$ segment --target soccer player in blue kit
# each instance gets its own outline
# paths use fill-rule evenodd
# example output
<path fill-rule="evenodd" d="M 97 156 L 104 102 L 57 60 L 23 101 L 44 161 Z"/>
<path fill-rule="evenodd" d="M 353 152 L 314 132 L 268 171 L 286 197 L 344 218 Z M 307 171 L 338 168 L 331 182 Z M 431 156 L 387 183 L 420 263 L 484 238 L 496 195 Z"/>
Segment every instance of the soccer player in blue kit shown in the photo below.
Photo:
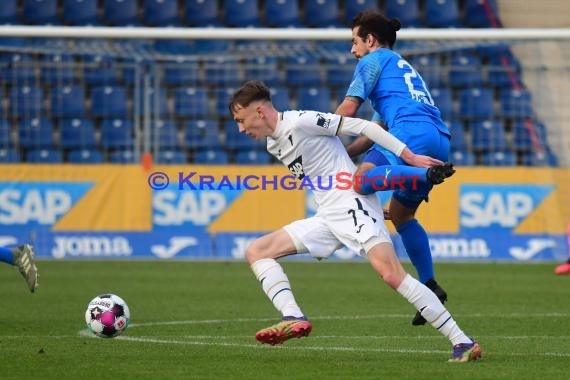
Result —
<path fill-rule="evenodd" d="M 448 160 L 450 145 L 450 132 L 442 120 L 440 112 L 434 103 L 426 84 L 418 72 L 404 59 L 392 49 L 396 41 L 396 33 L 402 26 L 397 19 L 389 19 L 379 12 L 373 11 L 365 11 L 358 14 L 352 22 L 352 45 L 351 52 L 359 61 L 344 99 L 335 112 L 339 115 L 353 117 L 362 103 L 369 98 L 376 115 L 393 135 L 406 144 L 412 151 L 438 159 L 444 162 Z M 428 200 L 428 195 L 433 186 L 427 182 L 414 189 L 398 190 L 394 191 L 386 217 L 391 219 L 419 276 L 420 281 L 433 291 L 443 303 L 447 300 L 447 294 L 435 280 L 431 253 L 427 233 L 414 216 L 421 202 Z M 365 137 L 360 137 L 346 148 L 350 156 L 356 156 L 372 146 L 364 158 L 355 175 L 355 179 L 363 175 L 371 179 L 375 177 L 408 176 L 411 169 L 397 156 L 375 144 Z M 357 191 L 363 194 L 369 194 L 375 191 L 374 184 L 369 182 L 358 187 Z M 412 325 L 423 325 L 427 321 L 417 312 L 412 321 Z M 452 164 L 448 164 L 450 171 L 454 171 Z"/>

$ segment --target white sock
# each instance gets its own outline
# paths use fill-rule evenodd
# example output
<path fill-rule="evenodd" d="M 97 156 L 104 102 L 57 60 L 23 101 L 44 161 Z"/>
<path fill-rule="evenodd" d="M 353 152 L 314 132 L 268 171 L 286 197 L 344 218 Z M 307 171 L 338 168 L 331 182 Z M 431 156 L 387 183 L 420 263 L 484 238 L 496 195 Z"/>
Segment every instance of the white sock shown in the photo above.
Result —
<path fill-rule="evenodd" d="M 396 290 L 413 305 L 430 324 L 450 340 L 453 345 L 461 343 L 472 343 L 471 339 L 465 335 L 454 320 L 449 312 L 437 297 L 431 290 L 408 274 Z"/>
<path fill-rule="evenodd" d="M 297 304 L 293 295 L 289 281 L 280 264 L 275 259 L 262 259 L 253 263 L 251 267 L 258 280 L 261 282 L 263 289 L 277 310 L 281 312 L 283 316 L 303 317 L 304 315 Z"/>

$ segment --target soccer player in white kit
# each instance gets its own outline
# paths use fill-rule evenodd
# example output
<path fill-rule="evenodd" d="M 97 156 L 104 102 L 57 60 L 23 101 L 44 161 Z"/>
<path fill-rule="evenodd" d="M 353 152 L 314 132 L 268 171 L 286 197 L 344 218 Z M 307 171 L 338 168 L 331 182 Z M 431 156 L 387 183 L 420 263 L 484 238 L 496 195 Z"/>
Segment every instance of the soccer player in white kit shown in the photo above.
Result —
<path fill-rule="evenodd" d="M 256 333 L 256 339 L 263 343 L 280 344 L 289 339 L 309 335 L 312 325 L 295 300 L 289 281 L 277 259 L 285 256 L 302 253 L 309 253 L 316 258 L 325 258 L 341 247 L 345 246 L 365 256 L 384 281 L 410 302 L 429 323 L 449 339 L 454 347 L 450 361 L 465 362 L 478 359 L 481 355 L 479 344 L 464 333 L 434 293 L 407 273 L 398 260 L 383 218 L 382 209 L 375 195 L 360 195 L 351 188 L 339 189 L 336 174 L 343 172 L 354 173 L 356 169 L 337 135 L 364 135 L 394 153 L 410 165 L 422 168 L 424 175 L 420 180 L 440 183 L 451 174 L 442 162 L 427 156 L 416 155 L 400 141 L 376 124 L 365 120 L 314 111 L 294 111 L 278 112 L 272 104 L 269 89 L 260 81 L 249 81 L 234 93 L 229 105 L 230 111 L 241 132 L 257 140 L 267 140 L 267 150 L 286 165 L 295 176 L 302 181 L 307 175 L 314 183 L 318 177 L 331 179 L 333 183 L 329 190 L 322 190 L 318 187 L 313 190 L 318 207 L 316 215 L 310 218 L 296 221 L 278 230 L 256 239 L 246 250 L 245 256 L 264 291 L 282 316 L 281 321 Z"/>

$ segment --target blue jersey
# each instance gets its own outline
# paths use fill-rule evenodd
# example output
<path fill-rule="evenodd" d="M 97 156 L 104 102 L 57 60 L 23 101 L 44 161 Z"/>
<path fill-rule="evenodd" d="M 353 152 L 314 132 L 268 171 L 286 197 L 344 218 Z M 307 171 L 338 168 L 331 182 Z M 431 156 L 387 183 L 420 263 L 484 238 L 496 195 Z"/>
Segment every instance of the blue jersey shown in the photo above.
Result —
<path fill-rule="evenodd" d="M 390 49 L 381 48 L 362 57 L 358 63 L 346 96 L 358 97 L 363 100 L 370 99 L 373 108 L 391 131 L 400 127 L 405 129 L 413 127 L 413 122 L 427 122 L 435 125 L 440 132 L 450 136 L 450 132 L 442 120 L 440 112 L 435 105 L 427 86 L 422 78 L 409 63 L 398 54 Z"/>

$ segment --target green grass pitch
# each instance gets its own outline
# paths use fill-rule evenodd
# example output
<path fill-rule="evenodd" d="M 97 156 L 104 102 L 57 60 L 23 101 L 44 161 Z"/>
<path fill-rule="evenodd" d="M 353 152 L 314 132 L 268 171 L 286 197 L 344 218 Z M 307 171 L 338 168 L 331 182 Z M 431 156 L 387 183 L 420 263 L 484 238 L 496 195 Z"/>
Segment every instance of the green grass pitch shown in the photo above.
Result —
<path fill-rule="evenodd" d="M 255 341 L 254 332 L 277 321 L 279 316 L 262 291 L 245 262 L 74 261 L 40 261 L 38 265 L 41 275 L 39 292 L 31 295 L 16 270 L 5 265 L 0 268 L 2 305 L 0 315 L 0 378 L 5 379 L 384 379 L 545 379 L 567 379 L 570 368 L 570 277 L 558 277 L 553 274 L 554 264 L 436 264 L 438 279 L 449 293 L 448 308 L 465 331 L 479 340 L 483 350 L 482 361 L 464 364 L 446 363 L 451 351 L 450 343 L 430 326 L 413 327 L 410 322 L 414 312 L 410 305 L 381 281 L 366 262 L 283 262 L 298 301 L 313 323 L 313 332 L 309 338 L 291 340 L 280 346 L 264 346 Z M 131 310 L 131 325 L 120 338 L 107 339 L 85 336 L 84 309 L 93 296 L 106 292 L 116 293 L 127 301 Z"/>

